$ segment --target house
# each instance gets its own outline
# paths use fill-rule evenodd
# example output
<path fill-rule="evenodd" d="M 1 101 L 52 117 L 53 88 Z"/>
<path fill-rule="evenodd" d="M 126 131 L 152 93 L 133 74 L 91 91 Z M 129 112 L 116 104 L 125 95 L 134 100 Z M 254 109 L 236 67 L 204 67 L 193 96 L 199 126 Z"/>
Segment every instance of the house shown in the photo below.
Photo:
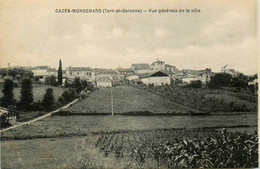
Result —
<path fill-rule="evenodd" d="M 206 84 L 211 80 L 211 76 L 212 74 L 211 69 L 199 70 L 184 69 L 183 68 L 182 73 L 185 75 L 180 78 L 183 82 L 188 83 L 192 82 L 190 81 L 195 81 L 200 80 L 204 86 Z"/>
<path fill-rule="evenodd" d="M 139 75 L 129 75 L 131 76 L 127 76 L 126 79 L 130 81 L 134 80 L 139 79 Z"/>
<path fill-rule="evenodd" d="M 130 68 L 118 68 L 117 70 L 116 68 L 116 72 L 120 75 L 122 75 L 126 76 L 134 74 L 134 70 Z"/>
<path fill-rule="evenodd" d="M 57 77 L 57 70 L 48 66 L 35 66 L 37 67 L 33 67 L 29 69 L 33 72 L 33 76 L 36 77 L 40 78 L 39 79 L 39 81 L 44 82 L 45 82 L 45 78 L 48 76 L 52 76 L 52 75 L 56 77 Z"/>
<path fill-rule="evenodd" d="M 75 77 L 78 77 L 83 80 L 94 81 L 95 79 L 95 75 L 93 73 L 91 68 L 87 67 L 67 67 L 65 71 L 65 75 L 67 79 L 75 79 Z"/>
<path fill-rule="evenodd" d="M 153 72 L 153 71 L 149 64 L 147 63 L 139 63 L 137 64 L 133 64 L 132 63 L 131 68 L 134 72 L 136 74 L 150 73 Z"/>
<path fill-rule="evenodd" d="M 165 70 L 165 62 L 163 61 L 161 61 L 157 59 L 157 61 L 156 61 L 151 64 L 151 68 L 154 70 Z"/>
<path fill-rule="evenodd" d="M 115 70 L 111 69 L 100 68 L 96 68 L 92 70 L 92 73 L 94 77 L 95 81 L 98 81 L 96 80 L 104 77 L 106 77 L 113 81 L 114 80 L 121 77 L 117 76 L 118 75 Z"/>
<path fill-rule="evenodd" d="M 171 79 L 169 75 L 161 71 L 154 71 L 153 73 L 149 73 L 140 75 L 140 78 L 143 83 L 147 85 L 152 84 L 156 86 L 166 85 L 170 85 L 171 83 Z"/>
<path fill-rule="evenodd" d="M 195 81 L 200 80 L 196 77 L 198 76 L 192 75 L 188 75 L 190 76 L 186 76 L 181 79 L 183 82 L 184 83 L 191 83 L 191 81 Z"/>
<path fill-rule="evenodd" d="M 168 65 L 170 64 L 165 64 L 165 70 L 169 71 L 173 73 L 173 72 L 177 72 L 179 70 L 175 67 L 177 66 Z"/>
<path fill-rule="evenodd" d="M 34 77 L 45 78 L 47 75 L 48 77 L 48 70 L 51 69 L 49 66 L 37 66 L 32 68 L 31 67 L 31 71 L 34 73 Z"/>
<path fill-rule="evenodd" d="M 58 73 L 56 69 L 54 68 L 50 68 L 48 69 L 47 70 L 47 76 L 58 76 Z"/>
<path fill-rule="evenodd" d="M 97 87 L 112 87 L 112 80 L 108 77 L 103 77 L 99 78 L 96 82 L 97 82 Z"/>

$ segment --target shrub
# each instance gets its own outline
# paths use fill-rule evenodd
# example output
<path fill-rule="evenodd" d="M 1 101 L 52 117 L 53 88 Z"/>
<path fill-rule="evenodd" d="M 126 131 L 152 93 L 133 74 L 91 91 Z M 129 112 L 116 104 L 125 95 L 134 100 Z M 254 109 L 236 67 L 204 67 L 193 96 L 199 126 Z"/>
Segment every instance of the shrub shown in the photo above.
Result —
<path fill-rule="evenodd" d="M 51 110 L 54 103 L 54 99 L 53 90 L 52 88 L 48 88 L 47 90 L 46 88 L 46 92 L 43 99 L 42 104 L 46 111 L 47 110 Z"/>
<path fill-rule="evenodd" d="M 79 77 L 76 77 L 74 80 L 74 87 L 77 93 L 81 93 L 80 92 L 82 89 L 82 85 L 81 81 Z"/>
<path fill-rule="evenodd" d="M 68 89 L 70 90 L 65 90 L 59 98 L 59 100 L 58 98 L 59 102 L 64 103 L 69 102 L 75 99 L 77 96 L 76 92 L 72 89 Z"/>
<path fill-rule="evenodd" d="M 4 83 L 4 87 L 2 91 L 3 95 L 4 95 L 1 99 L 1 106 L 4 107 L 8 107 L 10 105 L 15 104 L 14 95 L 13 91 L 14 85 L 13 81 L 9 79 L 6 79 Z"/>
<path fill-rule="evenodd" d="M 58 82 L 56 81 L 56 77 L 52 75 L 51 76 L 47 76 L 45 79 L 45 83 L 49 85 L 56 86 L 58 85 Z"/>
<path fill-rule="evenodd" d="M 202 84 L 203 83 L 199 80 L 194 80 L 196 81 L 191 81 L 191 82 L 188 86 L 188 87 L 195 88 L 201 88 Z"/>
<path fill-rule="evenodd" d="M 34 111 L 43 111 L 44 109 L 42 102 L 39 100 L 38 101 L 33 103 L 33 107 L 32 107 Z"/>
<path fill-rule="evenodd" d="M 20 101 L 22 109 L 23 109 L 27 110 L 31 108 L 31 104 L 33 103 L 33 93 L 32 88 L 33 90 L 31 79 L 29 78 L 25 78 L 22 80 L 21 89 L 21 96 Z"/>

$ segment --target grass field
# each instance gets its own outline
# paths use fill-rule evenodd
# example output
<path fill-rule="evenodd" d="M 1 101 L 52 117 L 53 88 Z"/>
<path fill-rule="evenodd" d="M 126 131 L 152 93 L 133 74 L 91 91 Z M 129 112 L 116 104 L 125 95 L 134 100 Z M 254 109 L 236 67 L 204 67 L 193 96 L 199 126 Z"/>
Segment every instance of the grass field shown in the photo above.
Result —
<path fill-rule="evenodd" d="M 54 137 L 58 136 L 62 137 L 66 136 L 89 135 L 95 133 L 117 131 L 140 130 L 160 129 L 165 128 L 192 128 L 215 127 L 242 126 L 253 126 L 250 130 L 255 130 L 257 123 L 257 114 L 248 114 L 246 115 L 232 115 L 200 116 L 52 116 L 25 126 L 20 127 L 12 130 L 1 133 L 2 139 L 25 139 L 47 137 Z M 237 130 L 242 131 L 248 131 L 248 128 L 237 128 Z"/>
<path fill-rule="evenodd" d="M 154 113 L 187 113 L 190 109 L 170 101 L 162 97 L 144 90 L 139 89 L 134 87 L 116 87 L 112 88 L 103 88 L 91 93 L 90 93 L 89 97 L 74 105 L 65 110 L 73 113 L 111 113 L 111 90 L 113 93 L 113 97 L 114 109 L 115 115 L 116 113 L 139 112 L 144 112 L 146 111 Z"/>
<path fill-rule="evenodd" d="M 44 95 L 47 88 L 52 88 L 53 90 L 54 96 L 56 101 L 57 101 L 59 96 L 61 96 L 61 95 L 65 89 L 63 88 L 51 86 L 43 84 L 33 84 L 33 94 L 34 100 L 36 103 L 39 99 L 40 101 L 42 100 Z M 18 101 L 20 100 L 20 92 L 21 88 L 19 86 L 18 88 L 14 88 L 13 92 L 14 92 L 15 99 Z M 1 97 L 4 95 L 2 94 L 4 93 L 0 92 L 0 98 Z M 3 86 L 0 87 L 0 90 L 1 92 L 3 88 Z"/>

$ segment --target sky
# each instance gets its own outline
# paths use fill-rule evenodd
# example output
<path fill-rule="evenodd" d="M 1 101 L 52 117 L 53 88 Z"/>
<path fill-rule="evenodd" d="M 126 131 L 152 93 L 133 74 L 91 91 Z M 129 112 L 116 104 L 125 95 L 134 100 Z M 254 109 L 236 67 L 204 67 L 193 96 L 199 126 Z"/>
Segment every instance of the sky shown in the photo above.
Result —
<path fill-rule="evenodd" d="M 179 69 L 204 69 L 209 68 L 217 72 L 225 65 L 246 74 L 253 74 L 257 72 L 258 60 L 257 19 L 257 0 L 246 1 L 242 0 L 221 0 L 188 0 L 177 1 L 173 0 L 156 1 L 138 0 L 123 0 L 119 2 L 114 0 L 60 1 L 22 1 L 15 0 L 11 1 L 0 1 L 0 67 L 7 67 L 8 63 L 12 66 L 29 66 L 48 65 L 57 69 L 60 58 L 64 69 L 69 66 L 78 66 L 108 68 L 128 68 L 133 63 L 151 63 L 158 59 L 175 66 Z M 80 13 L 76 14 L 69 13 L 55 13 L 55 9 L 62 9 L 64 8 L 95 9 L 141 9 L 145 10 L 152 9 L 200 9 L 200 13 L 148 13 L 116 14 L 111 13 L 103 14 Z"/>

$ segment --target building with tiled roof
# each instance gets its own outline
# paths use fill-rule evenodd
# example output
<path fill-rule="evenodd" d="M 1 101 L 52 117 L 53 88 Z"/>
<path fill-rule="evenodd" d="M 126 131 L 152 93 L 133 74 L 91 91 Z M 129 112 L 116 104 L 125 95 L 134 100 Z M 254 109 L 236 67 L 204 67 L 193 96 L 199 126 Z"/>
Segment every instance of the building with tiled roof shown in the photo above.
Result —
<path fill-rule="evenodd" d="M 65 74 L 67 79 L 76 79 L 74 78 L 78 77 L 83 80 L 86 80 L 93 81 L 94 79 L 95 78 L 91 68 L 89 67 L 68 67 L 67 69 L 66 67 Z"/>
<path fill-rule="evenodd" d="M 148 63 L 139 63 L 137 64 L 132 64 L 131 67 L 132 71 L 133 70 L 135 74 L 145 73 L 149 73 L 152 72 L 152 69 Z"/>

